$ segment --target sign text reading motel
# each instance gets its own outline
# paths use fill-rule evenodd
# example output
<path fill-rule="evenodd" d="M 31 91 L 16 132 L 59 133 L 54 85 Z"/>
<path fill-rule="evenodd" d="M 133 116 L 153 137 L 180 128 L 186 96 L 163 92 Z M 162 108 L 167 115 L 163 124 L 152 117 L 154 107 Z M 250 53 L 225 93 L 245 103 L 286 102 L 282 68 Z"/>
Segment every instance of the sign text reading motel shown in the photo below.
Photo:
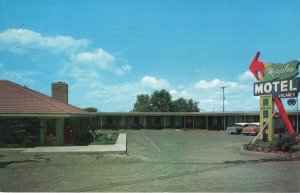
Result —
<path fill-rule="evenodd" d="M 292 97 L 297 96 L 297 94 L 300 90 L 300 79 L 299 77 L 295 77 L 295 78 L 280 80 L 271 81 L 259 82 L 255 82 L 254 85 L 254 95 L 257 96 L 271 94 L 274 96 L 280 97 L 281 98 Z"/>

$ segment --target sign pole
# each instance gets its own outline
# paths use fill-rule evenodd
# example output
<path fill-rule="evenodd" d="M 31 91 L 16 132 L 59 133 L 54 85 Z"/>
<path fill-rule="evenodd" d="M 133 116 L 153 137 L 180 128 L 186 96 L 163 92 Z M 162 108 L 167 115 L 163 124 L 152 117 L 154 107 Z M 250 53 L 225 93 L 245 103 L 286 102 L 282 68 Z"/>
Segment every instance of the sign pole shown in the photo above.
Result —
<path fill-rule="evenodd" d="M 260 96 L 260 125 L 261 131 L 259 134 L 259 139 L 263 140 L 264 141 L 271 141 L 273 140 L 274 132 L 273 116 L 274 112 L 274 104 L 272 99 L 272 95 L 264 95 Z"/>
<path fill-rule="evenodd" d="M 269 122 L 266 122 L 263 127 L 260 127 L 260 130 L 256 137 L 253 139 L 252 144 L 258 139 L 258 137 L 262 136 L 262 134 L 267 127 L 269 123 L 273 121 L 273 117 L 274 117 L 276 113 L 275 111 L 269 119 Z"/>

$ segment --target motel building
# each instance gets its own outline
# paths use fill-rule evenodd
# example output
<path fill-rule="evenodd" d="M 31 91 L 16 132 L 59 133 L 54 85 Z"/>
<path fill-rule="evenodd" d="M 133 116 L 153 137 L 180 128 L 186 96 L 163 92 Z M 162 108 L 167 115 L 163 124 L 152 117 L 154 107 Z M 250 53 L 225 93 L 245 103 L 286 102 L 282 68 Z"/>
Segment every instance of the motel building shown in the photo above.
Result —
<path fill-rule="evenodd" d="M 22 144 L 23 139 L 28 138 L 33 141 L 37 145 L 65 145 L 74 144 L 76 140 L 80 140 L 80 137 L 86 135 L 85 131 L 86 125 L 89 125 L 90 117 L 89 113 L 79 108 L 68 104 L 68 85 L 62 82 L 52 83 L 52 98 L 41 93 L 26 87 L 7 80 L 0 80 L 0 143 L 13 144 Z"/>
<path fill-rule="evenodd" d="M 52 83 L 52 95 L 51 97 L 29 88 L 7 80 L 0 80 L 0 143 L 12 144 L 16 143 L 21 144 L 25 138 L 31 139 L 35 145 L 75 145 L 91 137 L 89 132 L 90 130 L 107 129 L 113 130 L 124 129 L 194 129 L 217 130 L 225 130 L 227 126 L 231 126 L 235 123 L 240 122 L 259 122 L 259 112 L 246 112 L 242 111 L 236 112 L 104 112 L 90 113 L 72 105 L 68 104 L 68 84 L 61 82 Z M 295 129 L 297 124 L 297 112 L 289 112 L 289 117 Z M 284 129 L 284 124 L 279 118 L 275 122 L 275 131 Z"/>

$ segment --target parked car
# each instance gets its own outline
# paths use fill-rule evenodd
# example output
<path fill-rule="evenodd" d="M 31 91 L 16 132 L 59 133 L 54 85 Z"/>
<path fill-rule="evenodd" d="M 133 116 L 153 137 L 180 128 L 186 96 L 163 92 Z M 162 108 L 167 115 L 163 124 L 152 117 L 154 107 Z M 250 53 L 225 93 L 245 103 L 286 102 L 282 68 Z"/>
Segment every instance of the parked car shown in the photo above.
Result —
<path fill-rule="evenodd" d="M 259 133 L 260 129 L 260 123 L 251 123 L 249 124 L 245 127 L 243 127 L 242 132 L 242 134 L 249 135 L 257 135 Z"/>
<path fill-rule="evenodd" d="M 242 132 L 242 128 L 248 125 L 248 123 L 235 123 L 234 125 L 226 128 L 226 131 L 231 134 L 241 134 Z"/>

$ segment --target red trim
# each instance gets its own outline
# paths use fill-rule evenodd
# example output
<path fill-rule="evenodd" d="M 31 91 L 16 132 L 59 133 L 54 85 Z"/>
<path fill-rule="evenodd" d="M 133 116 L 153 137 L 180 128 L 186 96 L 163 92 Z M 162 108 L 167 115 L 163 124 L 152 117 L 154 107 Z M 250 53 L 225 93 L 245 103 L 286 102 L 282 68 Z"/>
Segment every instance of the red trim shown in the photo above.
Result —
<path fill-rule="evenodd" d="M 281 99 L 277 97 L 274 97 L 273 99 L 274 101 L 284 122 L 286 127 L 287 127 L 288 133 L 289 133 L 291 137 L 294 142 L 296 141 L 294 129 L 283 106 Z"/>

